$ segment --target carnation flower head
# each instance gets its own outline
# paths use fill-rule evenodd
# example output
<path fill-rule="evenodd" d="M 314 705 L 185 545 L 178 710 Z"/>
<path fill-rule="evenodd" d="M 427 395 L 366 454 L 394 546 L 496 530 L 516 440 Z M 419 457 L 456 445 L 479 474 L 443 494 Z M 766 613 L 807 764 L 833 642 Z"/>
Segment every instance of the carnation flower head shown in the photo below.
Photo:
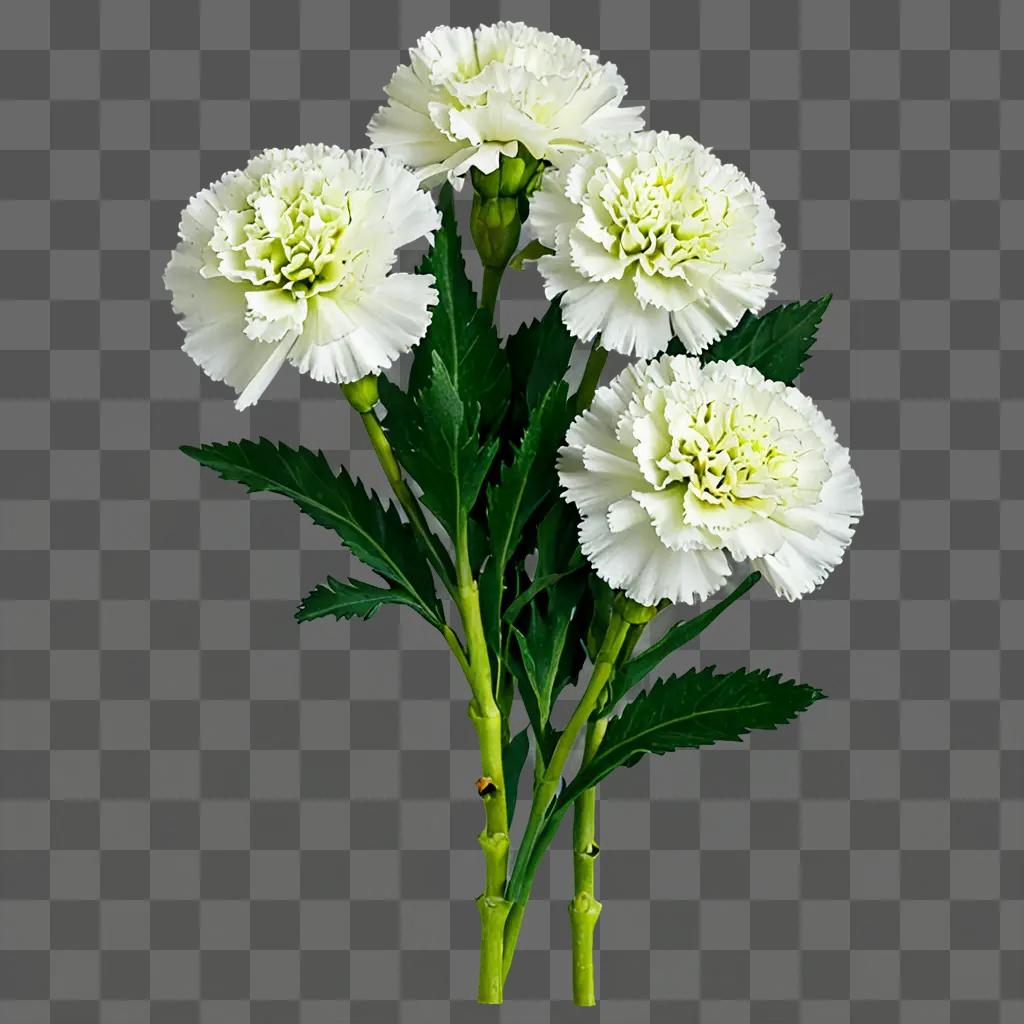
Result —
<path fill-rule="evenodd" d="M 780 595 L 794 601 L 818 586 L 841 560 L 862 510 L 860 483 L 832 425 L 801 391 L 767 379 L 756 369 L 724 361 L 702 365 L 689 356 L 663 356 L 652 363 L 630 366 L 596 394 L 590 409 L 574 419 L 559 457 L 559 475 L 566 497 L 581 513 L 581 548 L 601 578 L 641 604 L 653 605 L 663 600 L 688 603 L 707 598 L 722 586 L 731 571 L 729 559 L 752 562 Z"/>
<path fill-rule="evenodd" d="M 642 126 L 641 109 L 621 107 L 627 87 L 613 64 L 599 62 L 597 57 L 571 40 L 516 22 L 500 22 L 475 29 L 441 26 L 424 35 L 410 51 L 410 64 L 399 66 L 386 88 L 389 100 L 372 119 L 367 130 L 371 142 L 413 168 L 428 189 L 448 178 L 458 188 L 471 166 L 487 174 L 497 169 L 501 155 L 515 156 L 520 142 L 535 158 L 557 165 L 587 149 L 604 133 L 634 131 Z"/>
<path fill-rule="evenodd" d="M 319 144 L 263 151 L 242 170 L 232 171 L 194 197 L 182 213 L 178 242 L 164 276 L 185 333 L 184 351 L 215 380 L 223 380 L 239 393 L 237 408 L 242 409 L 257 401 L 286 359 L 313 379 L 345 383 L 384 369 L 421 339 L 427 328 L 436 294 L 431 276 L 390 272 L 401 246 L 430 234 L 441 223 L 437 209 L 407 169 L 374 150 L 347 151 Z"/>
<path fill-rule="evenodd" d="M 771 291 L 782 248 L 779 226 L 758 185 L 691 138 L 664 132 L 648 132 L 603 140 L 600 149 L 581 157 L 572 167 L 546 177 L 531 203 L 530 226 L 541 243 L 555 251 L 538 262 L 548 299 L 562 293 L 562 317 L 571 334 L 589 342 L 599 334 L 604 348 L 649 358 L 665 350 L 674 333 L 688 352 L 697 354 L 738 322 L 745 312 L 761 310 Z"/>

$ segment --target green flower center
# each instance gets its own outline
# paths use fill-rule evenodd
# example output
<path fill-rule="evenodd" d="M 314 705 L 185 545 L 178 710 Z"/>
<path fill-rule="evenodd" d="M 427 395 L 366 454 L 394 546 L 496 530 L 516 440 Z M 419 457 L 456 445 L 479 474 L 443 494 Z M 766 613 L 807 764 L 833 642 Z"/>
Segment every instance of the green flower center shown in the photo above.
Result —
<path fill-rule="evenodd" d="M 699 188 L 695 171 L 688 165 L 669 166 L 644 160 L 631 169 L 617 173 L 614 163 L 601 171 L 605 179 L 599 193 L 604 215 L 600 217 L 610 238 L 609 252 L 618 259 L 641 262 L 661 272 L 689 260 L 709 257 L 717 251 L 723 228 L 730 220 L 729 198 L 723 193 L 707 193 Z"/>
<path fill-rule="evenodd" d="M 354 207 L 368 193 L 353 192 L 329 180 L 319 169 L 295 165 L 281 167 L 263 175 L 242 210 L 221 212 L 211 245 L 219 257 L 219 270 L 226 278 L 266 289 L 284 289 L 298 299 L 333 290 L 351 278 L 361 253 L 341 244 L 348 228 L 353 223 Z"/>
<path fill-rule="evenodd" d="M 690 409 L 667 406 L 659 446 L 640 461 L 644 475 L 657 490 L 680 489 L 685 495 L 684 506 L 689 513 L 702 512 L 711 515 L 727 508 L 743 509 L 752 514 L 769 515 L 800 487 L 800 458 L 803 446 L 799 435 L 781 430 L 774 418 L 762 416 L 748 409 L 722 401 L 710 400 Z"/>

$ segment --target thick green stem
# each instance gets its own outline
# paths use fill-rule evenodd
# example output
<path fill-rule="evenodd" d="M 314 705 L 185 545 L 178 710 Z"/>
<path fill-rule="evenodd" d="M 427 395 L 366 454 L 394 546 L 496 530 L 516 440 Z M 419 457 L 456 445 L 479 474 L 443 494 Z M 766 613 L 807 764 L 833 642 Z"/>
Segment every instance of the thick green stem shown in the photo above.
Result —
<path fill-rule="evenodd" d="M 481 297 L 481 307 L 487 311 L 493 319 L 501 282 L 505 266 L 492 266 L 484 265 L 483 270 Z"/>
<path fill-rule="evenodd" d="M 592 345 L 580 384 L 575 397 L 575 409 L 578 414 L 590 407 L 608 357 L 608 350 L 600 345 L 599 339 L 595 339 Z"/>
<path fill-rule="evenodd" d="M 500 1004 L 502 1000 L 503 985 L 505 976 L 503 961 L 504 939 L 504 929 L 511 905 L 503 899 L 490 897 L 485 894 L 478 897 L 477 902 L 481 923 L 480 966 L 478 993 L 478 1001 L 482 1004 Z"/>
<path fill-rule="evenodd" d="M 574 896 L 568 907 L 572 937 L 572 978 L 574 1002 L 581 1007 L 595 1005 L 595 989 L 593 959 L 594 931 L 603 906 L 596 898 L 595 869 L 599 848 L 596 838 L 596 787 L 592 787 L 578 797 L 574 805 L 573 842 Z M 584 751 L 581 767 L 586 766 L 596 753 L 607 729 L 607 718 L 592 718 L 587 725 Z"/>
<path fill-rule="evenodd" d="M 511 905 L 504 897 L 508 864 L 509 836 L 502 754 L 502 719 L 493 691 L 489 653 L 484 633 L 477 580 L 473 579 L 468 550 L 468 523 L 464 516 L 457 527 L 456 550 L 457 603 L 463 620 L 469 666 L 468 677 L 473 696 L 468 712 L 479 740 L 482 774 L 476 785 L 485 807 L 485 827 L 478 839 L 485 858 L 485 889 L 478 902 L 481 918 L 480 972 L 478 998 L 481 1003 L 501 1003 L 503 979 L 504 929 Z"/>

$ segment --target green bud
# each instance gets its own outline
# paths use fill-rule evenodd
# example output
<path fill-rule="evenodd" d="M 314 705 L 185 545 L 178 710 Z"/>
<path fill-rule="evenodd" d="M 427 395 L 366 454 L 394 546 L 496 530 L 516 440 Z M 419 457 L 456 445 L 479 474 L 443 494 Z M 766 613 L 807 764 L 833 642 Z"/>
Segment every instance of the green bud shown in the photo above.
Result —
<path fill-rule="evenodd" d="M 470 177 L 475 191 L 471 219 L 471 233 L 482 262 L 487 267 L 503 269 L 515 254 L 519 239 L 521 226 L 528 214 L 529 195 L 539 187 L 544 163 L 536 158 L 520 143 L 515 156 L 500 156 L 497 169 L 489 173 L 483 173 L 476 168 L 471 168 Z"/>
<path fill-rule="evenodd" d="M 517 250 L 522 223 L 519 199 L 515 197 L 504 197 L 484 198 L 478 193 L 474 196 L 470 223 L 471 233 L 482 263 L 488 267 L 504 268 Z"/>
<path fill-rule="evenodd" d="M 340 385 L 345 397 L 356 411 L 361 415 L 369 412 L 375 407 L 379 400 L 378 387 L 378 375 L 370 374 L 358 380 Z"/>
<path fill-rule="evenodd" d="M 544 164 L 536 158 L 520 143 L 516 155 L 512 156 L 500 155 L 498 167 L 490 173 L 484 173 L 475 167 L 471 168 L 470 176 L 475 192 L 486 199 L 518 197 L 536 190 Z"/>

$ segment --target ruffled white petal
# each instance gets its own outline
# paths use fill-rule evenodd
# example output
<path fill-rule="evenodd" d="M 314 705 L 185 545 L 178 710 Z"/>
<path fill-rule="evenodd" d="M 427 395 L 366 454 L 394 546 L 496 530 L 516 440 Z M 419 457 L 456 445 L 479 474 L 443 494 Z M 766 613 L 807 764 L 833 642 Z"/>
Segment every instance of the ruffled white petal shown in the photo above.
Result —
<path fill-rule="evenodd" d="M 666 600 L 691 603 L 715 593 L 730 573 L 729 558 L 752 563 L 781 595 L 794 600 L 819 584 L 842 558 L 862 509 L 860 485 L 832 425 L 808 399 L 795 389 L 769 380 L 752 368 L 720 360 L 703 368 L 695 358 L 667 355 L 653 362 L 631 366 L 595 394 L 591 408 L 572 421 L 557 467 L 565 498 L 579 509 L 581 548 L 600 577 L 635 600 L 650 605 Z"/>
<path fill-rule="evenodd" d="M 496 168 L 500 154 L 513 155 L 521 142 L 537 158 L 559 167 L 573 160 L 609 131 L 633 131 L 641 127 L 640 108 L 622 108 L 627 86 L 612 64 L 601 64 L 595 56 L 568 39 L 515 22 L 502 22 L 473 29 L 442 26 L 424 35 L 410 51 L 410 64 L 397 69 L 386 89 L 390 101 L 373 116 L 367 131 L 372 143 L 408 165 L 428 188 L 446 179 L 458 187 L 472 166 L 486 173 Z"/>
<path fill-rule="evenodd" d="M 348 151 L 312 143 L 287 150 L 266 150 L 240 171 L 231 172 L 192 199 L 181 216 L 180 241 L 167 266 L 164 279 L 186 335 L 184 349 L 213 379 L 226 382 L 239 393 L 238 408 L 248 407 L 260 397 L 285 360 L 319 380 L 348 382 L 391 365 L 397 357 L 411 349 L 425 333 L 436 297 L 432 277 L 390 273 L 399 247 L 421 237 L 429 238 L 441 221 L 437 210 L 412 173 L 377 150 Z"/>
<path fill-rule="evenodd" d="M 598 151 L 587 153 L 559 174 L 547 174 L 541 192 L 533 198 L 532 232 L 556 254 L 538 265 L 548 295 L 566 293 L 563 309 L 566 328 L 585 341 L 601 332 L 604 346 L 648 358 L 664 350 L 674 331 L 687 351 L 697 354 L 734 326 L 747 311 L 760 311 L 771 292 L 782 248 L 777 222 L 760 189 L 734 167 L 723 163 L 692 139 L 665 133 L 646 132 L 628 136 L 604 136 Z M 629 282 L 629 291 L 612 297 L 623 281 Z M 563 268 L 567 260 L 575 273 L 571 280 Z"/>
<path fill-rule="evenodd" d="M 430 306 L 436 303 L 437 295 L 431 275 L 393 274 L 381 282 L 372 292 L 363 294 L 358 303 L 347 303 L 328 296 L 319 300 L 307 321 L 307 326 L 290 358 L 300 372 L 307 373 L 315 380 L 348 383 L 390 367 L 399 357 L 412 349 L 424 335 L 430 319 Z"/>

